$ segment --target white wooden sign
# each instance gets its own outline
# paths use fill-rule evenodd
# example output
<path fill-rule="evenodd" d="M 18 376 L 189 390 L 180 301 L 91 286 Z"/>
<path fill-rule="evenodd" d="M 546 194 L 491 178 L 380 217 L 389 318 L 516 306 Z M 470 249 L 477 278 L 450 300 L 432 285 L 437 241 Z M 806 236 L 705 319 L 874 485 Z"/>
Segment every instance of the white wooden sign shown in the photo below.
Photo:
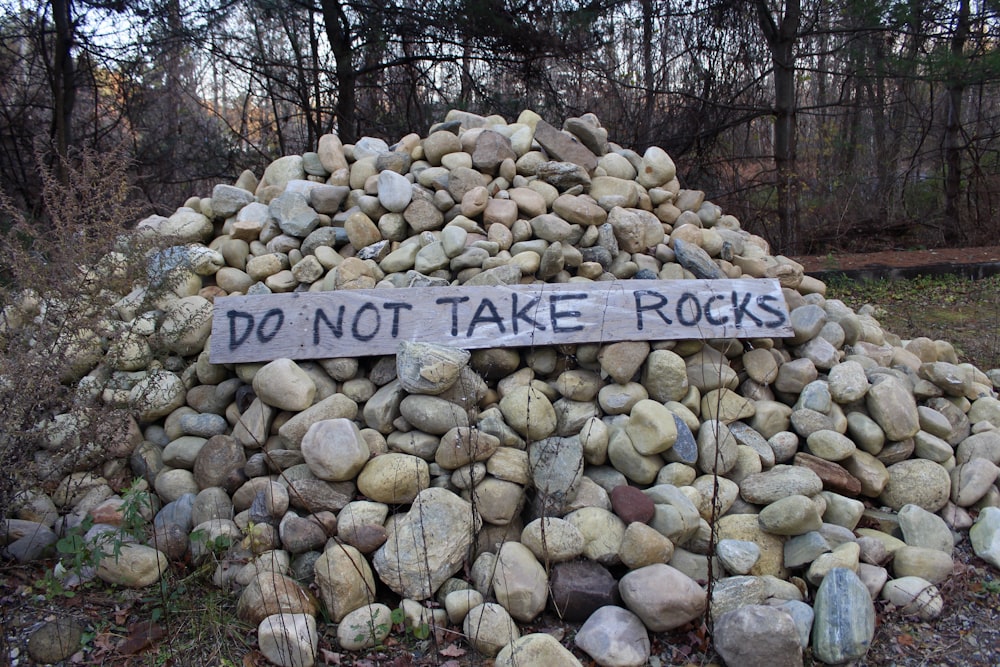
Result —
<path fill-rule="evenodd" d="M 646 280 L 480 287 L 420 287 L 397 289 L 349 290 L 216 298 L 209 359 L 214 363 L 265 361 L 278 358 L 307 359 L 395 354 L 400 341 L 428 342 L 466 349 L 641 340 L 722 338 L 785 337 L 792 335 L 787 308 L 777 280 L 743 279 L 735 280 Z"/>

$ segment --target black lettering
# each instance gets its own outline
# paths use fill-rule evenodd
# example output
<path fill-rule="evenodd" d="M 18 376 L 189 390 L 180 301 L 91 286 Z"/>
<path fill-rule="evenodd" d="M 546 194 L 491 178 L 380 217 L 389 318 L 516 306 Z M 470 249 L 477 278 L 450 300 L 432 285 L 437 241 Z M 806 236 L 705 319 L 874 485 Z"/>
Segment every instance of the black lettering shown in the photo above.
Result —
<path fill-rule="evenodd" d="M 733 291 L 731 294 L 732 304 L 735 315 L 735 325 L 741 328 L 744 316 L 754 321 L 757 326 L 761 326 L 763 322 L 751 312 L 748 309 L 752 294 L 748 293 L 744 294 L 742 301 L 740 301 L 737 292 Z"/>
<path fill-rule="evenodd" d="M 528 316 L 527 311 L 535 308 L 539 302 L 539 297 L 532 298 L 523 308 L 518 309 L 518 295 L 516 292 L 512 294 L 512 328 L 514 335 L 518 334 L 518 320 L 522 320 L 532 328 L 541 330 L 545 330 L 545 326 Z"/>
<path fill-rule="evenodd" d="M 441 304 L 450 303 L 452 307 L 451 310 L 451 336 L 456 337 L 458 334 L 458 304 L 468 301 L 470 297 L 441 297 L 434 302 L 437 304 Z"/>
<path fill-rule="evenodd" d="M 672 321 L 662 312 L 661 308 L 665 307 L 668 303 L 668 298 L 662 294 L 652 290 L 636 290 L 634 295 L 636 310 L 636 326 L 638 331 L 642 331 L 644 327 L 643 318 L 643 312 L 648 311 L 653 311 L 662 319 L 665 324 L 671 325 Z M 643 305 L 642 300 L 643 296 L 649 296 L 657 298 L 659 302 L 648 305 Z"/>
<path fill-rule="evenodd" d="M 721 326 L 727 324 L 730 318 L 724 314 L 721 318 L 716 318 L 712 311 L 712 302 L 719 300 L 726 300 L 724 295 L 717 294 L 712 296 L 705 302 L 704 313 L 706 321 L 715 326 Z"/>
<path fill-rule="evenodd" d="M 771 302 L 779 300 L 771 295 L 762 295 L 757 297 L 756 302 L 760 309 L 769 314 L 774 315 L 776 319 L 764 322 L 764 326 L 768 328 L 776 328 L 781 326 L 787 322 L 786 318 L 784 314 L 781 310 L 770 305 Z"/>
<path fill-rule="evenodd" d="M 701 306 L 695 294 L 688 292 L 684 292 L 678 301 L 676 309 L 676 315 L 680 323 L 685 326 L 693 326 L 698 324 L 702 316 L 702 311 Z M 685 305 L 690 304 L 694 314 L 694 319 L 685 319 Z"/>
<path fill-rule="evenodd" d="M 275 337 L 282 327 L 284 320 L 284 316 L 283 311 L 279 308 L 274 308 L 266 312 L 258 326 L 256 332 L 258 340 L 263 343 L 269 342 Z M 270 333 L 264 333 L 269 321 L 276 318 L 277 321 Z"/>
<path fill-rule="evenodd" d="M 391 331 L 391 338 L 397 338 L 399 331 L 399 314 L 400 310 L 412 310 L 414 305 L 402 302 L 389 302 L 382 305 L 384 309 L 393 311 L 393 315 Z"/>
<path fill-rule="evenodd" d="M 559 324 L 558 320 L 563 317 L 568 318 L 577 318 L 581 315 L 580 311 L 574 310 L 567 310 L 561 311 L 557 310 L 558 303 L 562 301 L 583 300 L 587 298 L 587 294 L 583 293 L 572 293 L 568 294 L 553 294 L 549 297 L 550 303 L 550 320 L 552 324 L 552 329 L 554 333 L 564 333 L 583 330 L 583 324 L 572 326 L 563 326 Z"/>
<path fill-rule="evenodd" d="M 240 311 L 230 310 L 226 312 L 229 319 L 229 349 L 233 350 L 242 345 L 248 338 L 253 330 L 254 322 L 254 318 L 251 314 Z M 246 327 L 240 336 L 236 332 L 237 328 L 236 319 L 240 319 L 246 322 Z"/>
<path fill-rule="evenodd" d="M 477 325 L 481 323 L 493 323 L 497 325 L 500 333 L 505 333 L 505 329 L 502 318 L 498 313 L 496 308 L 489 298 L 482 299 L 473 316 L 467 331 L 466 337 L 471 337 Z M 484 315 L 485 310 L 489 310 L 490 315 Z"/>
<path fill-rule="evenodd" d="M 353 339 L 365 342 L 372 340 L 377 334 L 380 328 L 381 320 L 380 314 L 376 306 L 370 302 L 366 302 L 357 311 L 353 319 L 351 332 Z M 370 311 L 375 314 L 374 327 L 370 334 L 362 334 L 359 329 L 359 325 L 362 317 L 366 311 Z"/>
<path fill-rule="evenodd" d="M 314 314 L 313 335 L 313 345 L 319 345 L 321 339 L 320 322 L 322 321 L 337 339 L 342 338 L 343 328 L 343 322 L 345 311 L 345 305 L 338 306 L 338 312 L 336 322 L 331 322 L 324 311 L 317 308 Z"/>

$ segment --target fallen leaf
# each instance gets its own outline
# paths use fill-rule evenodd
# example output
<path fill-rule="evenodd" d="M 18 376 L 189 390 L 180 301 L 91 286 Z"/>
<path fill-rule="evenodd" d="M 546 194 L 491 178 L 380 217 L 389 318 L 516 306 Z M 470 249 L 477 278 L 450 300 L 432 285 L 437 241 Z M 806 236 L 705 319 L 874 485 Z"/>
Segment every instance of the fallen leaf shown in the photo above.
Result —
<path fill-rule="evenodd" d="M 330 649 L 321 648 L 319 652 L 323 662 L 325 665 L 340 666 L 343 655 L 340 653 L 329 650 Z"/>
<path fill-rule="evenodd" d="M 125 655 L 131 655 L 150 647 L 157 641 L 165 636 L 166 633 L 163 627 L 152 621 L 141 621 L 132 625 L 129 630 L 129 634 L 119 647 L 119 652 Z"/>
<path fill-rule="evenodd" d="M 440 655 L 448 657 L 460 657 L 466 654 L 466 650 L 460 647 L 457 644 L 453 643 L 448 646 L 440 650 L 439 653 Z"/>
<path fill-rule="evenodd" d="M 913 636 L 907 633 L 904 633 L 897 636 L 896 639 L 897 643 L 906 646 L 913 646 L 915 642 Z"/>

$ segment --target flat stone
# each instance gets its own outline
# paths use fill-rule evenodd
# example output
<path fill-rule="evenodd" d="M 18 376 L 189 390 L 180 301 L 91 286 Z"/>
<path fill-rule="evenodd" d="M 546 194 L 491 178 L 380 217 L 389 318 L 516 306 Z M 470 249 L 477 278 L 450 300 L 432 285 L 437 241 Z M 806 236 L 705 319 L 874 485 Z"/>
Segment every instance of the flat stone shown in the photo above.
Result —
<path fill-rule="evenodd" d="M 560 131 L 543 120 L 539 120 L 535 128 L 534 138 L 550 156 L 556 160 L 573 163 L 580 166 L 587 172 L 593 172 L 597 166 L 597 157 L 584 145 L 571 135 Z"/>
<path fill-rule="evenodd" d="M 808 468 L 817 474 L 822 481 L 824 489 L 853 496 L 858 495 L 861 491 L 861 482 L 838 464 L 803 452 L 795 453 L 793 460 L 795 465 Z"/>

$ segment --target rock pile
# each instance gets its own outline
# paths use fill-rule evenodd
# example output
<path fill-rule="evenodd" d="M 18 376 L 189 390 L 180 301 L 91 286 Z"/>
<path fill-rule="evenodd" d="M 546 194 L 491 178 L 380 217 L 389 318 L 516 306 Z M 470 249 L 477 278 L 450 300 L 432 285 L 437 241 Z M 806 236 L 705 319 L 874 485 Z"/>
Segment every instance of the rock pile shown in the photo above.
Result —
<path fill-rule="evenodd" d="M 250 172 L 165 216 L 142 220 L 135 233 L 162 240 L 162 250 L 150 256 L 149 281 L 118 301 L 108 330 L 124 332 L 112 342 L 87 340 L 66 372 L 86 391 L 133 412 L 135 440 L 114 445 L 157 500 L 148 542 L 129 543 L 101 561 L 95 576 L 117 584 L 140 587 L 158 580 L 170 559 L 218 557 L 215 583 L 239 591 L 239 615 L 259 627 L 259 648 L 276 665 L 313 665 L 320 604 L 335 624 L 341 650 L 360 651 L 380 643 L 392 627 L 389 590 L 399 598 L 408 623 L 459 627 L 470 645 L 499 664 L 581 664 L 551 636 L 519 632 L 547 608 L 581 625 L 574 645 L 600 665 L 643 665 L 650 655 L 649 633 L 676 629 L 712 610 L 716 649 L 729 664 L 800 664 L 807 647 L 818 661 L 838 663 L 863 657 L 874 633 L 874 600 L 880 596 L 906 612 L 933 619 L 944 604 L 936 586 L 950 575 L 955 534 L 969 527 L 977 554 L 1000 567 L 1000 405 L 993 387 L 1000 377 L 959 362 L 950 343 L 922 338 L 904 341 L 882 330 L 875 318 L 824 296 L 825 287 L 695 190 L 681 189 L 670 157 L 658 147 L 639 154 L 612 144 L 594 116 L 568 119 L 561 131 L 529 111 L 511 123 L 453 111 L 424 138 L 411 134 L 393 145 L 368 137 L 345 147 L 334 134 L 321 137 L 317 152 L 279 158 L 257 179 Z M 637 342 L 469 351 L 404 343 L 396 356 L 212 365 L 208 353 L 213 298 L 222 295 L 371 288 L 709 277 L 775 278 L 783 288 L 795 336 L 785 339 Z M 42 555 L 65 527 L 90 515 L 95 536 L 120 524 L 123 500 L 97 471 L 67 475 L 53 494 L 23 493 L 6 530 L 6 552 L 22 560 Z"/>

